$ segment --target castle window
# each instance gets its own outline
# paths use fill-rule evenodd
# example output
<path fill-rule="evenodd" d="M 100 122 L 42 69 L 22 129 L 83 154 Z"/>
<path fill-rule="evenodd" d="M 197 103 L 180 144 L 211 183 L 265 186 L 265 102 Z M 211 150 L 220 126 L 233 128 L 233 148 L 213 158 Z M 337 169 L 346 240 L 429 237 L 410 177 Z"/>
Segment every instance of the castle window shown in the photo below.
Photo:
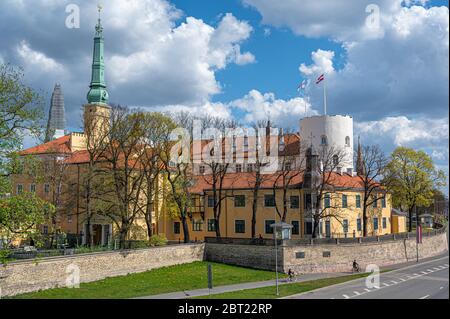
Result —
<path fill-rule="evenodd" d="M 234 206 L 237 207 L 245 207 L 246 202 L 245 199 L 245 195 L 235 195 L 234 200 Z"/>
<path fill-rule="evenodd" d="M 386 199 L 384 196 L 381 200 L 381 202 L 382 208 L 386 208 Z"/>
<path fill-rule="evenodd" d="M 348 221 L 349 220 L 345 219 L 343 221 L 343 231 L 344 233 L 348 233 Z"/>
<path fill-rule="evenodd" d="M 245 220 L 235 220 L 235 233 L 245 233 Z"/>
<path fill-rule="evenodd" d="M 350 138 L 348 135 L 345 139 L 345 145 L 348 147 L 350 147 Z"/>
<path fill-rule="evenodd" d="M 49 184 L 45 184 L 44 187 L 44 191 L 46 194 L 50 193 L 50 185 Z"/>
<path fill-rule="evenodd" d="M 215 232 L 216 230 L 216 220 L 214 219 L 208 219 L 208 232 Z"/>
<path fill-rule="evenodd" d="M 192 225 L 193 226 L 193 230 L 194 232 L 198 232 L 202 231 L 203 225 L 203 221 L 201 220 L 197 220 L 199 221 L 194 221 Z"/>
<path fill-rule="evenodd" d="M 247 164 L 247 171 L 248 173 L 252 173 L 253 171 L 253 164 Z"/>
<path fill-rule="evenodd" d="M 242 171 L 242 165 L 240 164 L 236 164 L 236 173 L 241 173 Z"/>
<path fill-rule="evenodd" d="M 30 191 L 31 193 L 35 193 L 36 191 L 36 184 L 30 184 Z"/>
<path fill-rule="evenodd" d="M 270 226 L 275 223 L 275 220 L 266 220 L 265 223 L 265 233 L 268 234 L 273 234 L 273 228 Z"/>
<path fill-rule="evenodd" d="M 22 184 L 18 184 L 17 187 L 17 194 L 19 195 L 23 193 L 23 186 Z"/>
<path fill-rule="evenodd" d="M 361 208 L 361 197 L 360 195 L 356 195 L 356 208 Z"/>
<path fill-rule="evenodd" d="M 174 222 L 173 227 L 174 234 L 180 234 L 180 222 Z"/>
<path fill-rule="evenodd" d="M 203 165 L 202 164 L 199 168 L 199 173 L 203 175 L 204 173 L 205 175 L 205 166 Z"/>
<path fill-rule="evenodd" d="M 267 194 L 265 195 L 264 196 L 264 206 L 267 207 L 275 207 L 275 196 L 271 194 Z"/>
<path fill-rule="evenodd" d="M 373 228 L 374 230 L 378 230 L 378 217 L 374 217 L 373 220 Z"/>
<path fill-rule="evenodd" d="M 321 138 L 321 145 L 325 145 L 324 146 L 328 145 L 328 141 L 327 136 L 323 135 Z"/>
<path fill-rule="evenodd" d="M 330 194 L 326 194 L 324 198 L 324 208 L 331 208 L 331 199 Z"/>
<path fill-rule="evenodd" d="M 300 233 L 299 221 L 292 221 L 291 223 L 293 227 L 292 230 L 292 235 L 299 235 Z"/>
<path fill-rule="evenodd" d="M 342 208 L 347 208 L 348 206 L 348 204 L 347 195 L 343 194 L 345 195 L 342 195 Z"/>
<path fill-rule="evenodd" d="M 300 205 L 300 203 L 299 196 L 290 196 L 290 208 L 293 209 L 298 209 Z"/>

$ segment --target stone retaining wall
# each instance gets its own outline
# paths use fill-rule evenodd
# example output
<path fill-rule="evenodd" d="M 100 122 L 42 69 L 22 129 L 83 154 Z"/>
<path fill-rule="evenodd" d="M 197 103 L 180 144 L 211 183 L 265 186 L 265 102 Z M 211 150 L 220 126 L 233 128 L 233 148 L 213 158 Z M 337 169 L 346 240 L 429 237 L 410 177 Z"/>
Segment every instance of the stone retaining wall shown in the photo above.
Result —
<path fill-rule="evenodd" d="M 66 286 L 66 281 L 72 271 L 78 267 L 80 271 L 80 282 L 86 282 L 97 281 L 105 278 L 142 272 L 157 268 L 205 260 L 259 269 L 275 270 L 275 251 L 273 246 L 261 245 L 250 245 L 210 243 L 205 244 L 177 245 L 122 252 L 117 251 L 70 256 L 65 256 L 29 261 L 14 262 L 4 267 L 0 267 L 0 296 L 12 296 L 17 294 L 58 287 Z M 284 243 L 278 248 L 278 270 L 287 272 L 290 267 L 297 273 L 326 272 L 346 272 L 351 270 L 352 262 L 355 258 L 363 268 L 368 264 L 375 264 L 383 266 L 410 261 L 416 259 L 416 247 L 415 238 L 368 243 L 305 245 L 296 245 Z M 433 236 L 423 237 L 423 243 L 419 245 L 419 257 L 424 258 L 439 255 L 448 251 L 448 241 L 446 232 Z"/>
<path fill-rule="evenodd" d="M 9 296 L 51 288 L 66 286 L 67 277 L 74 271 L 73 264 L 80 269 L 80 282 L 88 282 L 100 280 L 105 278 L 142 272 L 157 268 L 204 260 L 204 244 L 193 244 L 191 245 L 176 245 L 138 250 L 118 252 L 119 251 L 86 254 L 82 255 L 54 257 L 40 260 L 13 262 L 4 267 L 0 267 L 0 287 L 2 296 Z"/>
<path fill-rule="evenodd" d="M 413 238 L 392 240 L 388 241 L 367 243 L 308 245 L 291 245 L 284 243 L 278 249 L 278 269 L 285 272 L 290 268 L 297 273 L 330 272 L 347 272 L 351 270 L 353 259 L 357 261 L 363 268 L 369 264 L 375 264 L 383 266 L 410 261 L 416 259 L 416 241 L 414 236 Z M 230 244 L 207 243 L 205 249 L 205 256 L 207 260 L 260 269 L 275 270 L 275 255 L 273 246 L 242 245 Z M 423 243 L 419 245 L 419 258 L 436 256 L 448 251 L 448 243 L 446 233 L 423 238 Z"/>

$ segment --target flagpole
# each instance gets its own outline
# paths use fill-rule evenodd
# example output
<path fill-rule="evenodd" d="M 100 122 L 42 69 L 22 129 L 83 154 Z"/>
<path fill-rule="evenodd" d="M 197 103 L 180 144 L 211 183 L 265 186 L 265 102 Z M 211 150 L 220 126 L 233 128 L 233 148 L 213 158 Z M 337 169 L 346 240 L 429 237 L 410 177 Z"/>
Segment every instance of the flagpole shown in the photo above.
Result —
<path fill-rule="evenodd" d="M 327 104 L 326 89 L 326 81 L 325 79 L 323 88 L 324 92 L 324 115 L 327 115 Z"/>

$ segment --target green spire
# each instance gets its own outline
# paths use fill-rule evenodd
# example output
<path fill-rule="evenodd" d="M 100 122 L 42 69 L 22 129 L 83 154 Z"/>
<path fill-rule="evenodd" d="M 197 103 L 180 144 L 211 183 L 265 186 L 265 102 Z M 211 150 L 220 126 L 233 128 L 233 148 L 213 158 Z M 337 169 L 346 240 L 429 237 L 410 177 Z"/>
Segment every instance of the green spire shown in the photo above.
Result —
<path fill-rule="evenodd" d="M 94 40 L 94 49 L 93 56 L 92 73 L 90 89 L 87 95 L 87 99 L 89 103 L 96 104 L 108 104 L 109 95 L 106 89 L 106 85 L 104 73 L 105 68 L 104 59 L 104 47 L 103 28 L 101 24 L 101 19 L 100 15 L 102 7 L 99 4 L 98 8 L 99 12 L 99 17 L 98 22 L 95 28 L 96 34 Z"/>

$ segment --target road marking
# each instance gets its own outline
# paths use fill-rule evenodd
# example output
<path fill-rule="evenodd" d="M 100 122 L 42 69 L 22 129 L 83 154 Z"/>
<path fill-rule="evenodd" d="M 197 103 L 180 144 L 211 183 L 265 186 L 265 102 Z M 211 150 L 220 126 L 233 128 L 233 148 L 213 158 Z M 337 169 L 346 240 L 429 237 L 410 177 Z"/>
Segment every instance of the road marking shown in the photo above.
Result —
<path fill-rule="evenodd" d="M 425 299 L 429 297 L 429 295 L 425 295 L 427 296 L 424 296 L 418 299 Z"/>
<path fill-rule="evenodd" d="M 358 296 L 361 294 L 357 291 L 352 292 L 357 296 Z"/>
<path fill-rule="evenodd" d="M 372 290 L 365 288 L 364 290 L 368 292 L 370 292 Z"/>
<path fill-rule="evenodd" d="M 403 282 L 407 280 L 403 278 L 398 278 Z"/>
<path fill-rule="evenodd" d="M 441 290 L 445 287 L 440 287 L 440 291 Z"/>
<path fill-rule="evenodd" d="M 433 272 L 433 270 L 429 269 L 426 270 L 429 272 Z"/>
<path fill-rule="evenodd" d="M 440 270 L 440 269 L 436 267 L 432 268 L 436 271 Z"/>
<path fill-rule="evenodd" d="M 449 267 L 449 265 L 448 264 L 444 264 L 445 267 Z"/>
<path fill-rule="evenodd" d="M 398 284 L 398 282 L 393 280 L 391 281 L 390 282 L 394 284 Z"/>
<path fill-rule="evenodd" d="M 345 299 L 349 299 L 349 296 L 344 294 L 343 296 Z"/>
<path fill-rule="evenodd" d="M 423 274 L 427 274 L 427 272 L 423 271 L 420 272 Z"/>
<path fill-rule="evenodd" d="M 389 287 L 390 285 L 386 283 L 383 283 L 383 285 Z"/>
<path fill-rule="evenodd" d="M 414 272 L 414 276 L 421 276 L 419 274 L 415 273 Z"/>

